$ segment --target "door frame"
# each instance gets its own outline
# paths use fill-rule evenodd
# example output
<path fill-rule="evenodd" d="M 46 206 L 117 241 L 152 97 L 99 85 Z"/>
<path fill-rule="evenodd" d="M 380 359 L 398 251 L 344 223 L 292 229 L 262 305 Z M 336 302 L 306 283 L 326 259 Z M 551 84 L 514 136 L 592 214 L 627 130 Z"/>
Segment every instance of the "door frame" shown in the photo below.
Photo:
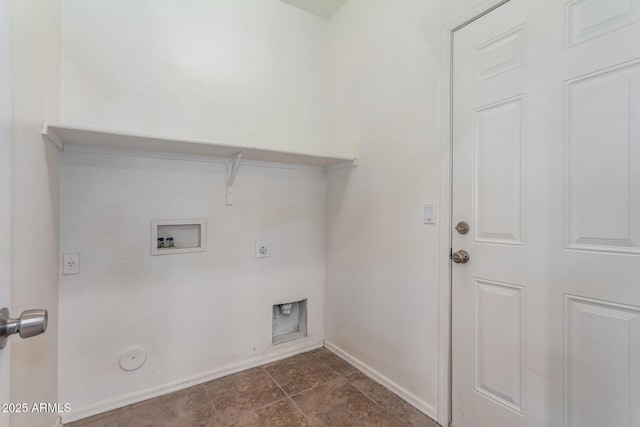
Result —
<path fill-rule="evenodd" d="M 453 159 L 453 78 L 454 33 L 509 1 L 510 0 L 484 0 L 460 15 L 445 23 L 441 30 L 440 78 L 440 193 L 439 199 L 441 224 L 440 223 L 439 245 L 440 258 L 439 263 L 439 334 L 438 343 L 439 347 L 438 378 L 438 422 L 444 426 L 455 426 L 452 421 L 452 384 L 451 380 L 452 364 L 452 317 L 453 313 L 452 296 L 452 272 L 451 255 L 452 247 Z"/>
<path fill-rule="evenodd" d="M 0 245 L 0 306 L 11 308 L 11 286 L 12 218 L 12 163 L 13 125 L 12 102 L 13 81 L 11 4 L 2 0 L 0 4 L 0 201 L 0 233 L 4 235 Z M 7 343 L 6 347 L 0 351 L 0 403 L 10 402 L 11 352 L 11 344 Z M 0 413 L 0 427 L 8 427 L 10 423 L 10 413 Z"/>

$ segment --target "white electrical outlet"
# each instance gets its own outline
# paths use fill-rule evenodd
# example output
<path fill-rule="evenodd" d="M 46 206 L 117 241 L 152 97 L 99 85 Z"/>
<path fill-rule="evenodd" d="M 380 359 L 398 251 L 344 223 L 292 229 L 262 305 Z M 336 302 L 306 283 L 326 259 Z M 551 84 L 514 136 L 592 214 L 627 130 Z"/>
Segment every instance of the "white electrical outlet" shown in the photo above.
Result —
<path fill-rule="evenodd" d="M 64 275 L 75 274 L 79 274 L 80 260 L 80 253 L 69 253 L 67 254 L 63 254 L 63 265 L 62 274 Z"/>
<path fill-rule="evenodd" d="M 270 246 L 268 242 L 256 242 L 255 249 L 255 257 L 257 258 L 261 258 L 270 257 Z"/>

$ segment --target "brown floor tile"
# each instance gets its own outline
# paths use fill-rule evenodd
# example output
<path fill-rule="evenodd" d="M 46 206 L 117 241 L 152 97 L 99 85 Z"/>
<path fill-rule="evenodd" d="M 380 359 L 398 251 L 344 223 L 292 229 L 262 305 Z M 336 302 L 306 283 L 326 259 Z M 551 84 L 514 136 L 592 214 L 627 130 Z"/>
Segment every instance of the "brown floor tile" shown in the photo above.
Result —
<path fill-rule="evenodd" d="M 339 378 L 333 381 L 326 383 L 292 397 L 293 400 L 308 418 L 313 426 L 333 426 L 347 427 L 351 426 L 390 427 L 400 427 L 405 425 L 395 418 L 359 391 L 344 378 Z"/>
<path fill-rule="evenodd" d="M 65 427 L 127 427 L 131 425 L 131 415 L 129 406 L 112 411 L 87 418 L 68 424 L 64 424 Z"/>
<path fill-rule="evenodd" d="M 325 348 L 321 348 L 310 352 L 305 353 L 301 356 L 324 364 L 328 366 L 339 374 L 342 375 L 348 375 L 349 373 L 356 372 L 356 368 L 330 351 Z"/>
<path fill-rule="evenodd" d="M 239 416 L 246 412 L 255 410 L 275 402 L 282 399 L 286 396 L 280 388 L 262 368 L 255 368 L 218 379 L 205 384 L 207 390 L 220 419 L 226 419 Z"/>
<path fill-rule="evenodd" d="M 284 390 L 288 395 L 293 395 L 321 384 L 336 378 L 339 376 L 335 371 L 314 356 L 307 353 L 280 361 L 265 365 L 264 368 Z"/>
<path fill-rule="evenodd" d="M 129 426 L 144 427 L 202 427 L 214 425 L 215 416 L 213 407 L 204 387 L 200 385 L 131 406 L 130 413 L 132 422 Z"/>
<path fill-rule="evenodd" d="M 389 412 L 409 426 L 430 427 L 438 427 L 438 424 L 412 406 L 395 394 L 383 386 L 358 371 L 347 376 L 347 380 L 359 390 L 384 408 Z"/>
<path fill-rule="evenodd" d="M 372 427 L 396 427 L 405 426 L 438 427 L 438 425 L 392 392 L 364 375 L 348 363 L 326 349 L 322 348 L 280 361 L 215 380 L 208 383 L 173 393 L 73 423 L 66 425 L 72 427 L 320 427 L 326 426 L 343 427 L 355 426 Z"/>
<path fill-rule="evenodd" d="M 310 425 L 304 416 L 291 400 L 287 398 L 276 403 L 225 422 L 225 427 L 309 427 Z"/>
<path fill-rule="evenodd" d="M 127 407 L 68 425 L 75 427 L 191 427 L 211 427 L 216 425 L 214 411 L 209 398 L 203 386 L 196 386 L 153 399 L 131 405 Z"/>

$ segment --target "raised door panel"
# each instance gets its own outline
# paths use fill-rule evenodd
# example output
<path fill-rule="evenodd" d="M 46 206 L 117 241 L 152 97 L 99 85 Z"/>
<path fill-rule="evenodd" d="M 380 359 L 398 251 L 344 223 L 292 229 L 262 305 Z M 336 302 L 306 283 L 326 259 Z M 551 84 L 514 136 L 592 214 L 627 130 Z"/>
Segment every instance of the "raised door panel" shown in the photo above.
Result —
<path fill-rule="evenodd" d="M 523 164 L 524 134 L 524 96 L 519 96 L 476 109 L 474 117 L 474 155 L 473 166 L 474 190 L 473 195 L 474 239 L 475 243 L 486 243 L 520 245 L 524 244 L 524 168 Z"/>
<path fill-rule="evenodd" d="M 474 279 L 473 356 L 474 363 L 473 376 L 473 387 L 475 391 L 502 405 L 519 413 L 524 413 L 524 357 L 525 353 L 524 342 L 524 287 L 481 279 Z"/>
<path fill-rule="evenodd" d="M 519 27 L 498 36 L 493 39 L 481 44 L 475 48 L 475 56 L 476 82 L 490 78 L 524 65 L 525 61 L 525 46 L 524 27 Z"/>
<path fill-rule="evenodd" d="M 566 392 L 565 407 L 566 427 L 600 427 L 604 426 L 633 427 L 640 425 L 640 307 L 633 307 L 574 296 L 565 296 L 565 388 Z"/>
<path fill-rule="evenodd" d="M 614 31 L 640 19 L 640 0 L 575 0 L 567 3 L 566 10 L 566 42 L 569 47 Z"/>
<path fill-rule="evenodd" d="M 633 63 L 599 72 L 568 82 L 567 87 L 567 187 L 567 247 L 571 249 L 640 254 L 640 119 L 640 63 Z"/>

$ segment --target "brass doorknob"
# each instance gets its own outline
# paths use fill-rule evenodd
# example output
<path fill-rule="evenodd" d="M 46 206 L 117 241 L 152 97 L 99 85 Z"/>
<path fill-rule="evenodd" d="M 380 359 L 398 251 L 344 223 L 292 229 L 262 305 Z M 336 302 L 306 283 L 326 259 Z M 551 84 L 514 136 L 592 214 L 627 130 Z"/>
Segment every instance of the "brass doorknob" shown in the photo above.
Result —
<path fill-rule="evenodd" d="M 458 250 L 460 251 L 457 251 L 452 254 L 452 258 L 453 262 L 461 264 L 465 264 L 469 261 L 470 257 L 469 253 L 467 251 L 463 250 Z"/>

